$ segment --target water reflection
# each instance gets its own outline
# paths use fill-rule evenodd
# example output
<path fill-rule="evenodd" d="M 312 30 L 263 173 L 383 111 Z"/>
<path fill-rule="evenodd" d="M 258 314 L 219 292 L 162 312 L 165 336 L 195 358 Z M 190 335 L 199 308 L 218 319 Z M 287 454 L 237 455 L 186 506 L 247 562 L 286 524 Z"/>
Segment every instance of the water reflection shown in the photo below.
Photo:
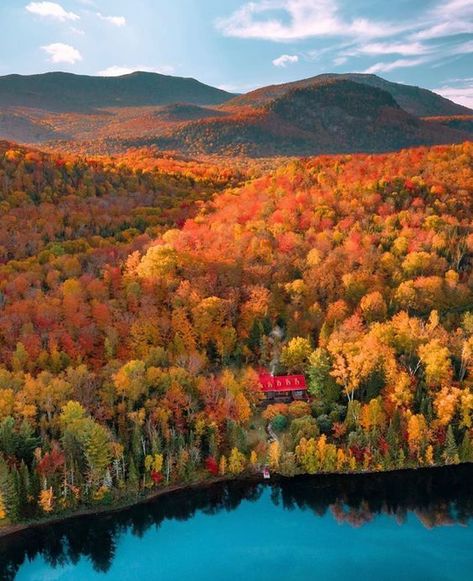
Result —
<path fill-rule="evenodd" d="M 315 515 L 322 516 L 329 511 L 337 521 L 356 527 L 362 526 L 381 514 L 390 515 L 402 524 L 409 513 L 414 513 L 426 528 L 449 524 L 466 524 L 473 515 L 473 466 L 458 466 L 436 470 L 360 476 L 302 477 L 270 483 L 272 502 L 286 510 L 310 510 Z M 149 503 L 112 514 L 76 519 L 52 526 L 38 528 L 0 541 L 0 579 L 12 579 L 23 563 L 40 555 L 53 567 L 77 563 L 81 557 L 88 557 L 97 571 L 106 572 L 112 564 L 120 536 L 128 531 L 141 538 L 152 526 L 158 528 L 165 519 L 186 520 L 192 518 L 198 510 L 210 515 L 223 511 L 233 511 L 244 501 L 257 502 L 266 485 L 260 483 L 237 482 L 216 485 L 200 490 L 175 492 Z"/>

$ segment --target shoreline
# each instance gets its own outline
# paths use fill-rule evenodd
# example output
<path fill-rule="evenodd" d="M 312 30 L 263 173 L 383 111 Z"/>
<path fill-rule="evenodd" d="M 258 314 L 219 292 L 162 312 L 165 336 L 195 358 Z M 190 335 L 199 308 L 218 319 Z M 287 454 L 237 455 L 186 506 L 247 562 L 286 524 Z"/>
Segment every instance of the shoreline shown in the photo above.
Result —
<path fill-rule="evenodd" d="M 123 498 L 122 501 L 115 504 L 92 507 L 84 507 L 70 512 L 23 523 L 17 523 L 9 525 L 0 526 L 0 539 L 11 537 L 31 529 L 40 528 L 61 523 L 83 517 L 88 516 L 97 516 L 103 514 L 110 514 L 131 508 L 135 506 L 149 502 L 164 495 L 185 490 L 190 490 L 202 488 L 223 482 L 227 482 L 239 480 L 250 480 L 254 478 L 259 481 L 258 474 L 247 474 L 240 477 L 228 476 L 219 476 L 196 482 L 189 483 L 173 484 L 142 495 L 138 494 L 134 497 Z"/>
<path fill-rule="evenodd" d="M 380 471 L 334 472 L 322 472 L 314 474 L 303 473 L 292 476 L 286 476 L 272 472 L 270 480 L 264 480 L 260 472 L 218 476 L 195 482 L 175 484 L 155 490 L 145 495 L 138 495 L 134 498 L 124 498 L 122 502 L 112 505 L 107 505 L 92 507 L 85 507 L 72 512 L 23 523 L 18 523 L 0 527 L 0 539 L 10 538 L 30 530 L 42 528 L 87 516 L 96 516 L 104 514 L 111 514 L 153 501 L 162 496 L 186 490 L 204 489 L 221 483 L 244 481 L 267 484 L 283 479 L 289 480 L 300 477 L 348 477 L 380 475 L 386 475 L 397 473 L 413 472 L 427 470 L 437 470 L 470 464 L 470 462 L 464 462 L 457 464 L 449 464 L 400 468 Z"/>

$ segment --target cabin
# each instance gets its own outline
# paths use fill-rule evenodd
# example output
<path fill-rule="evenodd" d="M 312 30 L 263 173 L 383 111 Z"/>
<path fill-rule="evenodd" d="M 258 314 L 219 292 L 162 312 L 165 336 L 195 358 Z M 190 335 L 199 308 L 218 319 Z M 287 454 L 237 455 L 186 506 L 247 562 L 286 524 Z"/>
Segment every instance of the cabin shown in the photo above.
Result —
<path fill-rule="evenodd" d="M 288 403 L 292 401 L 303 400 L 307 400 L 307 387 L 304 375 L 287 375 L 275 376 L 265 371 L 259 372 L 259 381 L 263 395 L 264 394 L 266 403 Z"/>

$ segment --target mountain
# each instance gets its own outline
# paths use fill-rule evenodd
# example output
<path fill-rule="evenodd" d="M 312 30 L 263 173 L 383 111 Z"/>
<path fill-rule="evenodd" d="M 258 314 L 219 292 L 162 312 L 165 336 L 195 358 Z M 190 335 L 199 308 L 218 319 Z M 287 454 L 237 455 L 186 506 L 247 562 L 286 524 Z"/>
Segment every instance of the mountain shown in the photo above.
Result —
<path fill-rule="evenodd" d="M 388 82 L 373 75 L 323 75 L 293 83 L 264 87 L 239 97 L 193 80 L 150 73 L 138 72 L 120 77 L 92 77 L 55 73 L 25 77 L 14 75 L 0 78 L 0 136 L 29 144 L 46 143 L 60 149 L 90 153 L 118 153 L 130 147 L 154 145 L 161 150 L 179 151 L 187 155 L 242 155 L 257 157 L 296 155 L 303 156 L 325 153 L 382 152 L 411 146 L 455 143 L 471 139 L 470 121 L 465 121 L 467 109 L 426 90 Z"/>
<path fill-rule="evenodd" d="M 184 102 L 199 105 L 213 105 L 220 104 L 233 97 L 231 93 L 206 85 L 192 78 L 184 78 L 145 72 L 138 72 L 116 77 L 99 77 L 78 75 L 60 72 L 54 72 L 30 76 L 12 75 L 0 77 L 0 107 L 26 107 L 55 112 L 86 112 L 96 109 L 116 107 L 134 107 L 169 104 L 179 102 Z"/>
<path fill-rule="evenodd" d="M 32 119 L 25 115 L 12 111 L 0 111 L 0 135 L 2 139 L 18 142 L 40 143 L 54 139 L 59 139 L 67 137 L 58 131 L 53 127 L 47 123 Z"/>
<path fill-rule="evenodd" d="M 446 116 L 428 117 L 424 119 L 426 122 L 438 124 L 454 129 L 473 134 L 473 115 L 460 115 L 456 116 Z"/>
<path fill-rule="evenodd" d="M 199 106 L 186 103 L 173 103 L 159 108 L 154 114 L 155 118 L 167 121 L 188 121 L 222 116 L 226 115 L 223 111 L 213 108 Z"/>
<path fill-rule="evenodd" d="M 324 83 L 330 80 L 347 80 L 370 86 L 388 92 L 404 110 L 412 115 L 422 117 L 473 114 L 472 110 L 451 101 L 429 90 L 414 86 L 391 82 L 372 74 L 349 73 L 345 74 L 323 74 L 295 82 L 264 87 L 235 98 L 226 103 L 227 106 L 247 106 L 260 107 L 272 100 L 283 95 L 292 89 L 309 87 Z"/>
<path fill-rule="evenodd" d="M 468 134 L 439 124 L 429 123 L 404 111 L 389 92 L 360 83 L 338 78 L 319 81 L 311 86 L 299 86 L 290 88 L 284 92 L 275 91 L 275 98 L 258 99 L 259 107 L 250 106 L 244 97 L 234 99 L 219 109 L 229 112 L 226 117 L 205 119 L 177 126 L 166 134 L 146 143 L 153 143 L 164 149 L 176 149 L 195 154 L 240 154 L 252 156 L 293 155 L 305 156 L 323 153 L 368 152 L 390 151 L 410 146 L 460 142 L 468 139 Z M 143 145 L 143 142 L 131 140 L 130 145 Z M 247 106 L 236 106 L 243 101 Z"/>

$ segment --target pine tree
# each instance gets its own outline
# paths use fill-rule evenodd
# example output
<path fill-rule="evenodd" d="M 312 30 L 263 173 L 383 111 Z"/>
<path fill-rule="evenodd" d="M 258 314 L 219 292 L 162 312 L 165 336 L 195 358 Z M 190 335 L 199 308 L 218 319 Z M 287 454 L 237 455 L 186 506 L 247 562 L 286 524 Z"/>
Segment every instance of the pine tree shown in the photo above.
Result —
<path fill-rule="evenodd" d="M 394 460 L 396 456 L 398 447 L 399 438 L 394 425 L 394 421 L 392 420 L 389 425 L 386 436 L 386 440 L 389 448 L 389 455 L 392 460 Z"/>
<path fill-rule="evenodd" d="M 17 493 L 19 507 L 22 518 L 28 515 L 29 509 L 28 493 L 29 485 L 29 474 L 28 469 L 24 461 L 22 461 L 19 470 L 16 471 Z"/>
<path fill-rule="evenodd" d="M 132 456 L 129 459 L 128 467 L 127 482 L 127 486 L 130 491 L 137 492 L 139 488 L 139 476 Z"/>
<path fill-rule="evenodd" d="M 215 458 L 218 456 L 218 444 L 217 437 L 215 431 L 211 430 L 213 431 L 210 433 L 208 441 L 209 455 Z"/>
<path fill-rule="evenodd" d="M 463 462 L 471 462 L 473 459 L 473 448 L 470 437 L 468 431 L 466 431 L 463 438 L 461 445 L 459 449 L 459 459 Z"/>
<path fill-rule="evenodd" d="M 37 503 L 41 489 L 41 484 L 39 475 L 37 471 L 33 468 L 30 472 L 29 476 L 29 480 L 28 495 L 31 500 L 32 510 L 32 516 L 35 516 L 35 514 L 38 509 Z"/>
<path fill-rule="evenodd" d="M 447 432 L 444 453 L 444 458 L 447 464 L 456 464 L 460 462 L 459 458 L 457 446 L 454 435 L 453 430 L 451 425 L 448 426 Z"/>
<path fill-rule="evenodd" d="M 1 491 L 0 492 L 0 522 L 6 519 L 7 517 L 7 515 L 5 503 L 3 499 L 3 495 Z"/>
<path fill-rule="evenodd" d="M 8 468 L 8 467 L 4 460 L 0 457 L 0 491 L 6 511 L 7 516 L 10 521 L 14 522 L 18 521 L 20 517 L 19 510 L 19 506 L 14 479 Z"/>
<path fill-rule="evenodd" d="M 397 456 L 398 466 L 399 468 L 403 468 L 405 464 L 405 454 L 403 448 L 400 448 L 398 453 Z"/>

